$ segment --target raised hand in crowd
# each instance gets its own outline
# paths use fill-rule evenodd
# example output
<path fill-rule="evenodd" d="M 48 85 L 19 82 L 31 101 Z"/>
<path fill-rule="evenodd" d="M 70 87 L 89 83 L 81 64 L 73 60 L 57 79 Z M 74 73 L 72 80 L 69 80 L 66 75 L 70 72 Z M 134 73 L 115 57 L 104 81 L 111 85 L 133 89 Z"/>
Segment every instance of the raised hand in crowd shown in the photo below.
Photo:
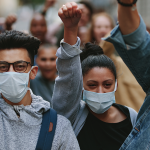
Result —
<path fill-rule="evenodd" d="M 78 24 L 80 20 L 82 13 L 82 11 L 80 10 L 75 2 L 69 2 L 71 3 L 67 3 L 60 8 L 58 14 L 64 24 L 64 41 L 69 44 L 72 45 L 74 45 L 75 44 L 77 40 Z"/>
<path fill-rule="evenodd" d="M 48 9 L 53 6 L 56 2 L 56 0 L 46 0 L 45 3 L 42 13 L 44 15 L 45 15 Z"/>
<path fill-rule="evenodd" d="M 17 20 L 17 19 L 16 15 L 12 14 L 8 16 L 7 17 L 4 24 L 5 24 L 5 30 L 12 30 L 12 26 Z"/>
<path fill-rule="evenodd" d="M 121 34 L 127 35 L 125 34 L 129 34 L 133 32 L 138 28 L 140 23 L 140 19 L 136 6 L 136 1 L 134 0 L 119 0 L 117 1 L 121 4 L 118 5 L 118 18 L 121 32 L 123 33 Z"/>

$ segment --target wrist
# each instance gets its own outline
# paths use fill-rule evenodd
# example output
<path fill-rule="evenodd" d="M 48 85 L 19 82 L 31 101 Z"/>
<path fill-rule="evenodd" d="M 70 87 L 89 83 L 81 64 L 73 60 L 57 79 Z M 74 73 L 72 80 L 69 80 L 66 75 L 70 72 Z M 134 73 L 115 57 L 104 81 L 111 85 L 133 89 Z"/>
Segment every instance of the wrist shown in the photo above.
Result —
<path fill-rule="evenodd" d="M 64 26 L 64 30 L 71 32 L 74 31 L 72 32 L 78 31 L 78 26 L 72 26 L 70 27 Z"/>
<path fill-rule="evenodd" d="M 5 24 L 5 30 L 12 30 L 12 25 L 9 25 Z"/>
<path fill-rule="evenodd" d="M 78 31 L 78 27 L 74 27 L 68 28 L 69 27 L 64 27 L 64 42 L 68 43 L 68 44 L 72 45 L 76 44 Z"/>
<path fill-rule="evenodd" d="M 127 7 L 131 7 L 136 4 L 137 0 L 127 0 L 129 1 L 125 0 L 117 0 L 120 5 Z"/>

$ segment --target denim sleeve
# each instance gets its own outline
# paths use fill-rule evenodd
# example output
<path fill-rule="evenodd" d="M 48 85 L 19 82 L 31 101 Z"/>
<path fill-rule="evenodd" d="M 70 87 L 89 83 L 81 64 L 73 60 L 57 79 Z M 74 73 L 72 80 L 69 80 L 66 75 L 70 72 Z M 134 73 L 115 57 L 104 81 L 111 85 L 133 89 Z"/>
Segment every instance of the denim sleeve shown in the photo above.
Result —
<path fill-rule="evenodd" d="M 119 28 L 119 25 L 115 27 L 112 31 L 110 36 L 104 39 L 105 40 L 112 43 L 115 47 L 115 48 L 123 60 L 135 77 L 139 83 L 142 87 L 145 92 L 147 93 L 150 87 L 150 36 L 148 32 L 146 31 L 146 27 L 142 18 L 141 19 L 140 24 L 137 30 L 132 33 L 128 35 L 122 35 L 122 34 Z"/>
<path fill-rule="evenodd" d="M 83 84 L 82 81 L 82 75 L 80 59 L 80 52 L 81 54 L 80 45 L 80 39 L 78 38 L 76 44 L 72 46 L 62 41 L 61 42 L 60 48 L 58 50 L 56 55 L 58 56 L 57 63 L 58 76 L 56 79 L 53 96 L 52 99 L 53 107 L 57 112 L 59 114 L 64 116 L 70 120 L 73 125 L 77 115 L 80 108 L 80 103 L 82 91 Z"/>

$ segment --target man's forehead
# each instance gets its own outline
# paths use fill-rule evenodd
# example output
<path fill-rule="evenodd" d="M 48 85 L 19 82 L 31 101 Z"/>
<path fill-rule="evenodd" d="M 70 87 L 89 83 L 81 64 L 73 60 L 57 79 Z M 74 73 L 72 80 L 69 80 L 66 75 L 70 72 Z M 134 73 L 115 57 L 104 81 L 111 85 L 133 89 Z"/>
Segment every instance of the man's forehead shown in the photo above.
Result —
<path fill-rule="evenodd" d="M 18 61 L 21 60 L 30 62 L 30 58 L 27 50 L 23 48 L 14 48 L 12 49 L 4 49 L 0 50 L 0 61 L 6 61 L 11 63 L 12 62 Z"/>
<path fill-rule="evenodd" d="M 44 55 L 48 57 L 52 55 L 52 56 L 55 55 L 56 55 L 57 49 L 53 48 L 42 48 L 38 50 L 38 56 Z"/>

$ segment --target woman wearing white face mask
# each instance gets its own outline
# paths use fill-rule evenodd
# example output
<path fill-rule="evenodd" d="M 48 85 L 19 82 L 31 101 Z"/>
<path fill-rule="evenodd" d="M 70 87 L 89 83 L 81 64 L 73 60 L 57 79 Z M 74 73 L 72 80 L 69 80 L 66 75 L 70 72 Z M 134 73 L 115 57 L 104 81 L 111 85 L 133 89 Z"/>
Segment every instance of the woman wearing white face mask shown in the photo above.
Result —
<path fill-rule="evenodd" d="M 98 46 L 91 43 L 86 43 L 85 48 L 81 54 L 82 69 L 83 79 L 83 88 L 84 86 L 83 95 L 83 100 L 85 101 L 87 109 L 88 109 L 89 113 L 85 121 L 85 123 L 77 137 L 81 150 L 89 150 L 91 149 L 96 150 L 100 149 L 109 150 L 116 150 L 120 148 L 126 138 L 129 134 L 133 127 L 133 121 L 136 117 L 137 113 L 131 109 L 121 105 L 115 103 L 115 93 L 117 89 L 117 75 L 115 66 L 112 60 L 103 54 L 103 50 Z"/>
<path fill-rule="evenodd" d="M 65 64 L 64 62 L 63 67 L 59 67 L 63 58 L 60 57 L 57 62 L 58 76 L 56 79 L 56 85 L 55 83 L 54 93 L 57 89 L 57 94 L 53 95 L 53 108 L 60 114 L 66 117 L 71 121 L 75 134 L 77 137 L 81 150 L 118 150 L 132 129 L 136 120 L 137 114 L 133 109 L 121 105 L 115 104 L 115 92 L 117 88 L 117 80 L 116 69 L 112 60 L 103 54 L 103 50 L 97 45 L 89 43 L 85 44 L 85 48 L 81 54 L 81 63 L 78 55 L 81 51 L 79 50 L 80 46 L 80 40 L 77 36 L 77 25 L 71 30 L 69 34 L 67 32 L 67 26 L 70 19 L 71 23 L 73 18 L 68 15 L 70 5 L 62 8 L 67 16 L 62 15 L 61 19 L 64 23 L 65 29 L 64 40 L 61 40 L 69 43 L 65 46 L 61 46 L 61 49 L 57 50 L 57 55 L 63 54 L 67 51 L 69 53 L 66 57 Z M 83 95 L 83 100 L 81 100 L 82 90 L 84 86 Z M 69 61 L 72 56 L 76 56 L 70 61 Z M 60 9 L 59 13 L 60 15 L 62 11 Z M 61 88 L 57 86 L 61 84 Z M 66 18 L 68 22 L 66 24 Z M 73 51 L 74 48 L 77 51 Z M 82 69 L 80 68 L 82 63 Z"/>
<path fill-rule="evenodd" d="M 75 99 L 76 95 L 72 95 L 72 101 L 66 102 L 61 101 L 58 106 L 58 101 L 54 101 L 54 108 L 61 114 L 67 117 L 71 121 L 81 149 L 84 150 L 115 150 L 119 149 L 132 129 L 134 125 L 137 115 L 137 113 L 131 108 L 126 107 L 115 103 L 115 92 L 117 89 L 117 78 L 116 69 L 114 64 L 112 60 L 103 54 L 103 50 L 99 46 L 89 43 L 87 43 L 81 55 L 81 60 L 83 80 L 83 88 L 84 86 L 83 94 L 83 101 L 76 101 L 76 104 L 72 105 L 75 101 L 73 98 Z M 72 90 L 77 90 L 77 87 L 71 86 Z M 61 68 L 59 72 L 61 75 Z M 64 67 L 62 71 L 64 72 Z"/>

